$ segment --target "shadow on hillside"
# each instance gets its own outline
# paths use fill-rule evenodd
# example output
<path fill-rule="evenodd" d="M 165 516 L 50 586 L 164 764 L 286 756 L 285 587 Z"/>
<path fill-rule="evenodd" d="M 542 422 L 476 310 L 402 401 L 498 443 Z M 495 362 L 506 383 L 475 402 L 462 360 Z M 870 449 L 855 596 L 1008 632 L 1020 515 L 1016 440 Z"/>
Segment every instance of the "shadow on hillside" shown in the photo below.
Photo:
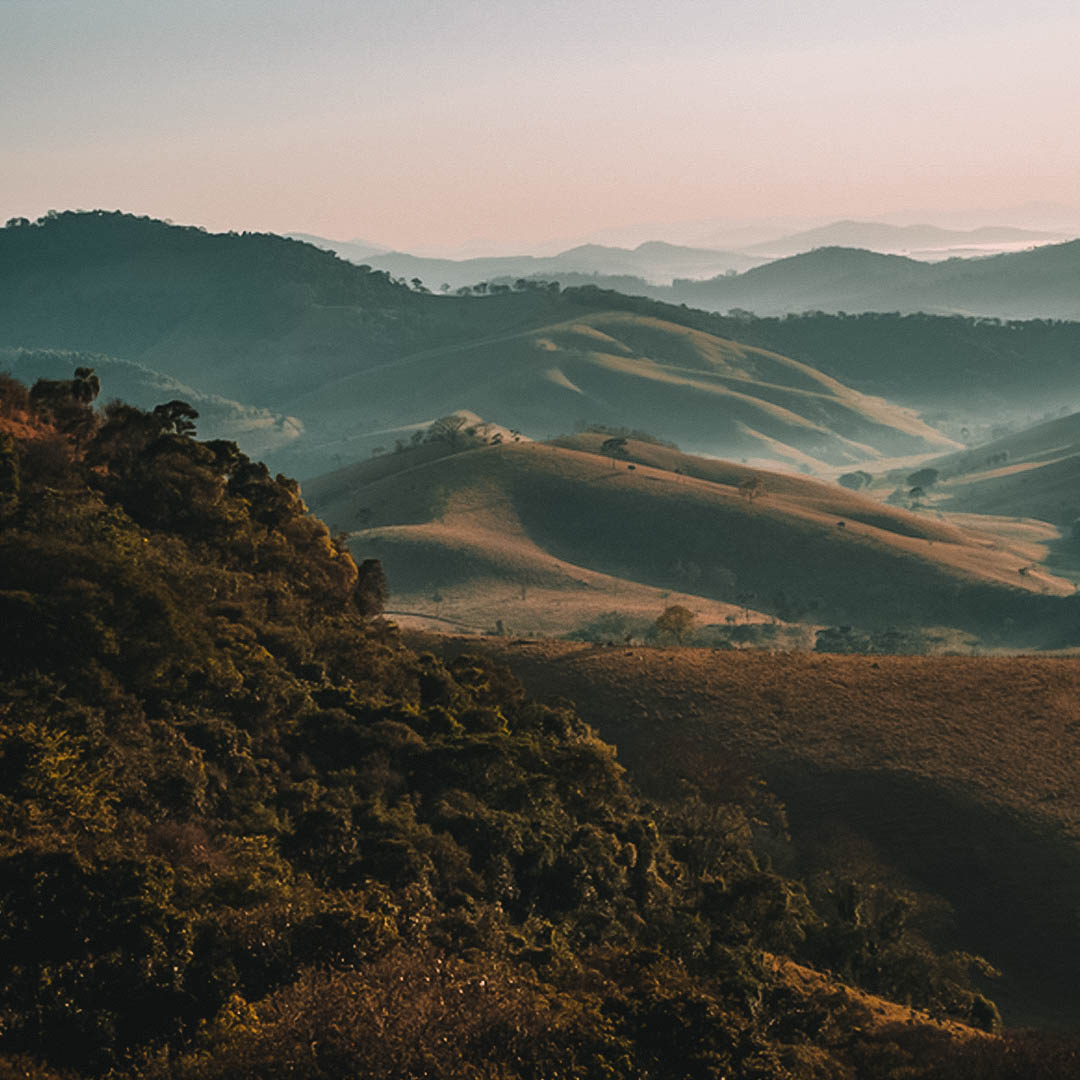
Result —
<path fill-rule="evenodd" d="M 1080 986 L 1075 975 L 1080 961 L 1080 848 L 1037 823 L 911 776 L 875 771 L 819 770 L 802 761 L 768 767 L 766 781 L 789 808 L 794 843 L 810 871 L 824 839 L 839 828 L 869 841 L 882 863 L 897 870 L 918 887 L 947 899 L 955 911 L 955 932 L 946 945 L 985 955 L 1003 974 L 988 987 L 1008 1025 L 1073 1029 L 1080 1009 Z"/>

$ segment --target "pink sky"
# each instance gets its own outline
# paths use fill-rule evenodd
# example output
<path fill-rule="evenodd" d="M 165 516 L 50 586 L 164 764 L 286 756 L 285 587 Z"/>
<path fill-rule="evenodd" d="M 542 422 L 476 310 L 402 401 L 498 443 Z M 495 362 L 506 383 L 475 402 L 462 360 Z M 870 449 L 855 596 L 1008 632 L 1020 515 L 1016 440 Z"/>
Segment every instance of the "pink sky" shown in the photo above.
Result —
<path fill-rule="evenodd" d="M 406 249 L 492 251 L 578 239 L 608 227 L 699 218 L 870 217 L 917 207 L 1002 207 L 1036 200 L 1072 203 L 1080 186 L 1080 143 L 1070 128 L 1080 109 L 1080 80 L 1074 75 L 1080 16 L 1065 0 L 1035 0 L 1018 9 L 963 2 L 874 4 L 843 0 L 801 6 L 781 0 L 561 3 L 503 4 L 315 0 L 185 4 L 182 9 L 117 0 L 94 3 L 6 0 L 8 29 L 0 47 L 1 214 L 34 216 L 51 207 L 118 208 L 221 228 L 307 231 L 341 239 L 360 237 Z"/>

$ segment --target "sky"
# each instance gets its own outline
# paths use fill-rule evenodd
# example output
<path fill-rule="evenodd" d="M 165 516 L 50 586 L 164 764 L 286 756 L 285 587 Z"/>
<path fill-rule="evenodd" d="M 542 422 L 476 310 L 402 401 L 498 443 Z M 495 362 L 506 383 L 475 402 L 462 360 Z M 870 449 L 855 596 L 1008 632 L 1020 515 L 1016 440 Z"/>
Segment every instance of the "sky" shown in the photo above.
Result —
<path fill-rule="evenodd" d="M 638 224 L 773 218 L 816 220 L 1004 208 L 1032 202 L 1073 203 L 1080 185 L 1080 84 L 1075 59 L 1080 42 L 1080 6 L 1073 0 L 712 0 L 500 0 L 296 0 L 0 0 L 0 217 L 37 217 L 49 208 L 121 209 L 219 229 L 299 231 L 429 253 L 494 253 L 548 247 Z"/>

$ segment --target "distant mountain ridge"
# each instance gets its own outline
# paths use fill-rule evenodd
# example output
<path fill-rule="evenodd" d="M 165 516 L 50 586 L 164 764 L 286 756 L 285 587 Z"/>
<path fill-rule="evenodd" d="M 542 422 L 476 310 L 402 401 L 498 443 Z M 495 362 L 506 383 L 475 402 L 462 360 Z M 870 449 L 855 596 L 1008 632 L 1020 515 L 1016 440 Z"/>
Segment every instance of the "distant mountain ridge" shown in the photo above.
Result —
<path fill-rule="evenodd" d="M 1015 252 L 932 263 L 903 256 L 845 247 L 825 247 L 775 260 L 733 276 L 723 275 L 704 280 L 676 279 L 671 286 L 658 286 L 639 279 L 636 287 L 619 278 L 620 290 L 668 302 L 719 312 L 741 309 L 763 317 L 813 311 L 858 313 L 883 312 L 951 314 L 1008 319 L 1080 319 L 1080 239 Z M 615 287 L 602 278 L 595 278 L 597 287 Z"/>
<path fill-rule="evenodd" d="M 776 239 L 755 244 L 745 249 L 749 252 L 775 258 L 803 253 L 819 247 L 856 247 L 888 254 L 922 254 L 926 256 L 960 248 L 978 248 L 1009 247 L 1021 244 L 1044 244 L 1065 239 L 1061 233 L 1004 226 L 988 226 L 965 230 L 944 228 L 933 225 L 896 225 L 873 221 L 843 220 L 828 225 L 783 236 Z"/>
<path fill-rule="evenodd" d="M 748 269 L 763 262 L 763 258 L 747 253 L 680 246 L 658 241 L 645 242 L 632 249 L 595 244 L 583 244 L 551 256 L 518 255 L 469 258 L 460 260 L 420 256 L 405 252 L 367 249 L 356 245 L 303 234 L 289 234 L 355 262 L 361 262 L 407 280 L 418 278 L 434 292 L 444 284 L 455 289 L 497 279 L 552 276 L 568 273 L 628 274 L 666 285 L 679 276 L 705 278 L 721 273 Z"/>

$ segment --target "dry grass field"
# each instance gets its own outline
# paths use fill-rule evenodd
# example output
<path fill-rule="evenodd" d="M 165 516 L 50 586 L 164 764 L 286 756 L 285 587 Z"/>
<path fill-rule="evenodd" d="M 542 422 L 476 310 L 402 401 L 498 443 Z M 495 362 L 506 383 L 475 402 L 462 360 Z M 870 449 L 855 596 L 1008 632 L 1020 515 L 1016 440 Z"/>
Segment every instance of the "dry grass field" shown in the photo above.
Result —
<path fill-rule="evenodd" d="M 305 484 L 305 498 L 333 530 L 348 531 L 354 555 L 382 559 L 393 587 L 393 609 L 450 618 L 465 628 L 490 629 L 501 623 L 514 633 L 564 634 L 607 611 L 653 620 L 666 605 L 680 603 L 696 613 L 699 626 L 773 617 L 815 625 L 950 627 L 982 636 L 989 644 L 1008 643 L 1029 647 L 1063 644 L 1069 623 L 1073 585 L 1041 568 L 1043 534 L 1022 529 L 984 531 L 970 518 L 961 524 L 896 508 L 827 482 L 689 455 L 632 438 L 618 460 L 602 455 L 603 435 L 581 435 L 550 444 L 523 442 L 452 452 L 430 444 L 340 470 Z M 750 496 L 742 485 L 757 480 L 762 488 Z"/>

